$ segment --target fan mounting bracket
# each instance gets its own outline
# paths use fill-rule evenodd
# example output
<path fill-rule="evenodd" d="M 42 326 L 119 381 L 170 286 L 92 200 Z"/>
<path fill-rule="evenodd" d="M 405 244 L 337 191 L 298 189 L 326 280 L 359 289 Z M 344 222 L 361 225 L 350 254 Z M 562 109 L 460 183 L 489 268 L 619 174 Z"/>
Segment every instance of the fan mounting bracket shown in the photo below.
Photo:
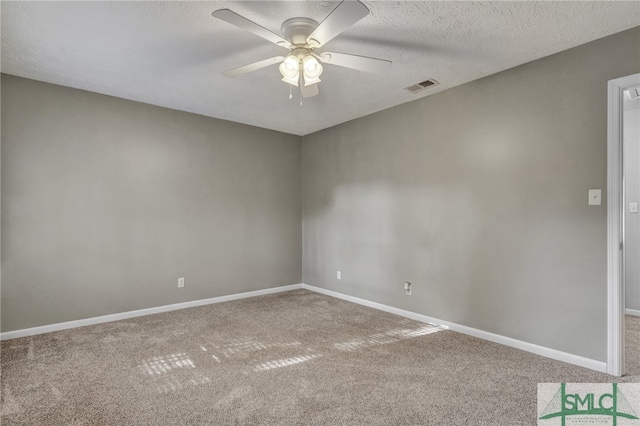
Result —
<path fill-rule="evenodd" d="M 309 18 L 297 17 L 286 20 L 280 28 L 284 38 L 291 43 L 292 46 L 303 47 L 309 47 L 307 41 L 308 36 L 315 30 L 319 23 Z"/>

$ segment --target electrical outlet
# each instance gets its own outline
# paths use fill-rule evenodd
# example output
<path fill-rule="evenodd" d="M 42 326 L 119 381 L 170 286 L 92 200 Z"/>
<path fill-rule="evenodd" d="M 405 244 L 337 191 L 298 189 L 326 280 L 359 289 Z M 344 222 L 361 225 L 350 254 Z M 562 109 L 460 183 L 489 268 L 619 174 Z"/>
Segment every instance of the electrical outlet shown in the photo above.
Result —
<path fill-rule="evenodd" d="M 411 282 L 405 282 L 404 285 L 405 294 L 407 295 L 411 295 L 412 293 L 412 286 Z"/>
<path fill-rule="evenodd" d="M 336 274 L 336 276 L 337 280 L 341 280 L 341 271 L 338 270 Z"/>
<path fill-rule="evenodd" d="M 179 288 L 184 287 L 184 279 L 185 281 L 184 277 L 182 277 L 178 279 L 178 286 Z"/>

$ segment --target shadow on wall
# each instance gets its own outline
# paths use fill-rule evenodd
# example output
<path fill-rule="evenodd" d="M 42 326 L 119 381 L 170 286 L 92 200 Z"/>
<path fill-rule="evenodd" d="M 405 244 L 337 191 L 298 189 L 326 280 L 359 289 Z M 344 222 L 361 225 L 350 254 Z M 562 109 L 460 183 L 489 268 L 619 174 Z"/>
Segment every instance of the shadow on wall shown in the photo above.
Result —
<path fill-rule="evenodd" d="M 507 336 L 541 343 L 560 320 L 566 325 L 566 338 L 577 327 L 588 327 L 604 337 L 605 305 L 600 302 L 606 280 L 604 254 L 606 210 L 587 206 L 586 197 L 589 187 L 602 187 L 606 181 L 606 147 L 596 135 L 601 128 L 602 120 L 592 127 L 586 121 L 602 112 L 596 102 L 585 102 L 584 98 L 543 82 L 546 73 L 532 75 L 521 67 L 407 104 L 306 136 L 303 140 L 303 282 Z M 414 295 L 406 298 L 402 286 L 404 280 L 414 283 Z M 342 271 L 342 281 L 335 280 L 336 269 Z M 582 303 L 567 303 L 577 297 Z M 526 77 L 527 85 L 519 84 Z"/>

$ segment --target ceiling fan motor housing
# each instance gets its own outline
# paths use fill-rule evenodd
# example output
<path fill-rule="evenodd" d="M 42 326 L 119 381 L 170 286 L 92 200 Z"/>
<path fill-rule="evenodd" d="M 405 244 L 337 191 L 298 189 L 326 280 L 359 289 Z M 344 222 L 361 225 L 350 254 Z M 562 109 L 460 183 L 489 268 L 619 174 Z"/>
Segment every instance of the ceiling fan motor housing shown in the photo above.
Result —
<path fill-rule="evenodd" d="M 281 27 L 281 31 L 285 39 L 293 45 L 300 47 L 308 47 L 307 38 L 315 29 L 318 25 L 318 23 L 312 19 L 300 17 L 297 17 L 286 20 Z"/>

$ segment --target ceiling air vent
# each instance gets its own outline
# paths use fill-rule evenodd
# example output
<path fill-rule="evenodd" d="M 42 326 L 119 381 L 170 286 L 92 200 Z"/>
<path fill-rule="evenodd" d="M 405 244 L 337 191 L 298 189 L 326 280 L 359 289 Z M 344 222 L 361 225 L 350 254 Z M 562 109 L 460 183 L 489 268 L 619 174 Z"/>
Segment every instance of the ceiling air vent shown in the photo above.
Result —
<path fill-rule="evenodd" d="M 440 84 L 435 80 L 433 79 L 427 79 L 427 80 L 414 84 L 404 88 L 404 90 L 411 92 L 411 93 L 415 94 L 430 87 Z"/>

